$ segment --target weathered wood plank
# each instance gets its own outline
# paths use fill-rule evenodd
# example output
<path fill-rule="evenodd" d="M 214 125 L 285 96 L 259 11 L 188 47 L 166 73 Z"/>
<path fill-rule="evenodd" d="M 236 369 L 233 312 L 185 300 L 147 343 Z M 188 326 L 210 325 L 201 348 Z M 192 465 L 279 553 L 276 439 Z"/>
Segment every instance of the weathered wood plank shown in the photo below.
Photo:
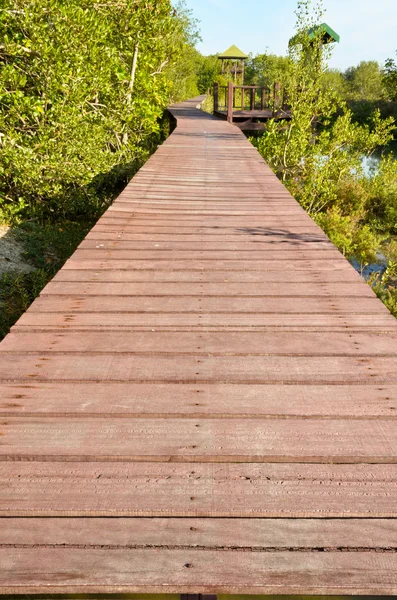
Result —
<path fill-rule="evenodd" d="M 212 283 L 238 283 L 242 284 L 249 283 L 285 283 L 285 273 L 281 271 L 227 271 L 203 270 L 199 271 L 179 270 L 161 271 L 129 270 L 108 270 L 100 268 L 96 270 L 73 270 L 61 269 L 54 278 L 52 282 L 87 282 L 128 283 L 132 282 L 151 283 L 175 282 Z M 301 271 L 288 271 L 288 280 L 291 284 L 296 283 L 346 283 L 346 277 L 343 271 L 329 271 L 325 273 L 321 271 Z M 352 273 L 349 282 L 360 282 L 360 275 Z"/>
<path fill-rule="evenodd" d="M 208 296 L 253 297 L 282 296 L 319 297 L 324 296 L 331 297 L 375 297 L 374 293 L 370 287 L 361 281 L 347 283 L 289 283 L 287 287 L 284 283 L 247 283 L 243 286 L 239 283 L 222 282 L 210 283 L 199 282 L 195 283 L 171 283 L 163 282 L 160 287 L 157 282 L 119 283 L 83 283 L 49 282 L 40 295 L 68 295 L 74 296 L 79 295 L 112 296 L 174 296 L 193 295 Z"/>
<path fill-rule="evenodd" d="M 119 261 L 124 260 L 144 261 L 159 260 L 188 260 L 193 259 L 205 262 L 210 261 L 235 261 L 237 252 L 234 250 L 167 250 L 163 249 L 143 250 L 108 249 L 102 248 L 80 248 L 73 254 L 73 261 L 104 260 L 115 260 Z M 290 250 L 278 250 L 274 249 L 264 250 L 248 250 L 238 250 L 238 256 L 240 260 L 249 259 L 254 266 L 256 261 L 280 261 L 321 260 L 322 256 L 324 260 L 334 259 L 344 262 L 342 255 L 335 249 L 295 249 L 292 256 Z"/>
<path fill-rule="evenodd" d="M 350 549 L 363 550 L 390 551 L 397 548 L 397 519 L 272 519 L 162 518 L 143 519 L 137 518 L 66 518 L 10 518 L 1 518 L 0 537 L 0 546 L 21 545 L 34 547 L 45 546 L 87 547 L 104 546 L 118 548 L 148 547 L 191 548 L 229 550 L 240 549 L 251 550 L 285 550 L 296 551 L 311 550 L 342 551 Z"/>
<path fill-rule="evenodd" d="M 171 418 L 233 418 L 316 417 L 351 418 L 397 418 L 397 385 L 345 385 L 336 387 L 327 385 L 279 385 L 275 384 L 257 385 L 215 383 L 207 384 L 139 383 L 135 382 L 121 383 L 114 382 L 88 383 L 54 382 L 0 383 L 0 414 L 4 416 L 33 415 L 66 416 L 123 416 Z"/>
<path fill-rule="evenodd" d="M 26 381 L 114 381 L 209 382 L 213 381 L 250 384 L 255 383 L 305 383 L 352 384 L 356 383 L 389 384 L 397 383 L 397 357 L 335 356 L 320 357 L 312 356 L 196 356 L 160 353 L 151 355 L 139 354 L 126 355 L 81 353 L 76 355 L 41 353 L 34 355 L 22 353 L 2 354 L 0 366 L 0 380 L 11 381 L 18 379 Z"/>
<path fill-rule="evenodd" d="M 327 272 L 332 271 L 339 271 L 349 274 L 354 270 L 346 260 L 324 260 L 318 259 L 293 261 L 289 260 L 280 261 L 274 260 L 258 260 L 253 262 L 241 259 L 219 260 L 215 259 L 204 261 L 198 259 L 186 260 L 139 260 L 95 259 L 87 260 L 83 259 L 75 260 L 73 255 L 65 264 L 63 268 L 75 270 L 79 269 L 88 270 L 97 269 L 126 270 L 185 270 L 192 271 L 197 270 L 202 271 L 221 270 L 242 271 L 240 270 L 257 271 L 305 271 L 310 270 Z"/>
<path fill-rule="evenodd" d="M 397 591 L 397 555 L 388 553 L 306 553 L 274 552 L 258 553 L 185 550 L 130 549 L 94 549 L 15 548 L 4 550 L 0 549 L 0 560 L 4 566 L 0 576 L 0 592 L 5 593 L 78 593 L 143 593 L 149 591 L 153 593 L 215 593 L 279 594 L 281 588 L 285 594 L 375 594 L 394 595 Z"/>
<path fill-rule="evenodd" d="M 397 514 L 397 465 L 363 464 L 356 465 L 286 464 L 226 464 L 202 463 L 192 464 L 80 462 L 0 462 L 0 516 L 127 516 L 232 517 L 299 518 L 395 518 Z"/>
<path fill-rule="evenodd" d="M 99 418 L 72 419 L 29 417 L 7 418 L 0 425 L 0 460 L 72 460 L 80 462 L 99 461 L 165 462 L 170 463 L 182 462 L 203 463 L 328 463 L 339 464 L 362 463 L 390 464 L 397 463 L 397 420 L 344 420 L 278 419 L 267 420 L 247 419 L 185 419 L 182 425 L 179 419 L 139 419 Z"/>
<path fill-rule="evenodd" d="M 146 313 L 199 313 L 204 316 L 212 313 L 249 314 L 253 315 L 268 314 L 278 315 L 287 314 L 327 314 L 331 315 L 340 313 L 361 314 L 375 314 L 387 317 L 391 314 L 369 290 L 370 295 L 361 297 L 331 296 L 262 296 L 256 297 L 244 296 L 208 296 L 190 295 L 158 296 L 154 295 L 136 296 L 116 296 L 112 295 L 98 296 L 71 295 L 63 296 L 44 294 L 34 301 L 25 317 L 31 316 L 35 313 L 80 313 L 84 312 L 121 313 L 141 312 Z"/>
<path fill-rule="evenodd" d="M 79 332 L 14 333 L 9 334 L 0 348 L 0 352 L 34 352 L 63 353 L 83 352 L 92 353 L 109 353 L 109 349 L 116 354 L 165 353 L 195 355 L 274 355 L 281 356 L 298 355 L 341 356 L 345 355 L 354 356 L 397 356 L 397 326 L 393 332 L 335 332 L 332 337 L 333 341 L 332 346 L 324 346 L 324 334 L 320 332 L 272 332 L 271 336 L 263 332 L 218 332 L 190 332 L 184 331 L 172 332 L 150 331 L 124 332 L 121 337 L 117 332 L 100 331 L 87 332 L 83 337 Z"/>
<path fill-rule="evenodd" d="M 322 331 L 326 332 L 335 331 L 344 331 L 350 328 L 356 328 L 361 330 L 394 331 L 396 326 L 395 319 L 389 312 L 369 312 L 353 313 L 338 311 L 331 313 L 324 311 L 317 313 L 267 313 L 243 313 L 221 312 L 211 313 L 198 311 L 194 313 L 188 312 L 130 312 L 78 312 L 80 299 L 72 306 L 72 310 L 65 313 L 59 312 L 36 312 L 31 309 L 24 314 L 13 328 L 13 331 L 25 331 L 29 329 L 50 330 L 56 328 L 81 330 L 99 328 L 115 328 L 120 331 L 130 328 L 152 329 L 161 327 L 170 329 L 179 328 L 189 328 L 250 329 L 259 327 L 268 331 L 274 328 L 288 330 Z"/>

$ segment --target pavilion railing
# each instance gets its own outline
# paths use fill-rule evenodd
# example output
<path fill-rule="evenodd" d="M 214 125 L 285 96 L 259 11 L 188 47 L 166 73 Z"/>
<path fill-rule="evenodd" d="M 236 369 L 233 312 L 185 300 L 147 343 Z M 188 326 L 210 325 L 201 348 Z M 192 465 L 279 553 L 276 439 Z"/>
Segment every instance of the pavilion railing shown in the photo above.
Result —
<path fill-rule="evenodd" d="M 226 112 L 228 121 L 233 123 L 233 112 L 238 111 L 271 111 L 271 117 L 276 118 L 280 115 L 281 111 L 286 109 L 287 105 L 286 94 L 282 91 L 280 83 L 275 83 L 272 87 L 266 86 L 241 86 L 228 82 L 228 86 L 221 86 L 215 82 L 213 91 L 214 101 L 214 112 Z"/>

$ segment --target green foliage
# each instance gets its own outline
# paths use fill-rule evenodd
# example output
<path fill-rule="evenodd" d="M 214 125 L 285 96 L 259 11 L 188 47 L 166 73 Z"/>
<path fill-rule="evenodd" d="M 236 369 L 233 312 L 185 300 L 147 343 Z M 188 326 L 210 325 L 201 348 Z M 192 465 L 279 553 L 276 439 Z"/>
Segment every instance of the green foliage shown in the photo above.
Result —
<path fill-rule="evenodd" d="M 94 0 L 60 2 L 56 0 L 3 0 L 0 21 L 1 44 L 0 49 L 0 202 L 3 218 L 13 222 L 32 217 L 40 220 L 83 219 L 97 217 L 107 204 L 109 189 L 126 180 L 146 159 L 159 140 L 159 119 L 170 98 L 178 99 L 177 87 L 183 88 L 181 74 L 176 77 L 172 67 L 189 46 L 189 21 L 187 15 L 172 8 L 169 0 L 122 0 L 108 0 L 98 3 Z"/>
<path fill-rule="evenodd" d="M 391 155 L 387 155 L 380 161 L 378 169 L 368 183 L 368 189 L 369 199 L 367 206 L 369 219 L 373 222 L 374 227 L 391 234 L 397 234 L 397 162 Z"/>
<path fill-rule="evenodd" d="M 383 85 L 390 100 L 397 102 L 397 66 L 394 59 L 389 59 L 386 60 L 384 68 L 382 71 L 382 79 Z"/>
<path fill-rule="evenodd" d="M 326 69 L 323 75 L 323 85 L 326 90 L 331 90 L 335 92 L 338 97 L 342 98 L 346 98 L 347 94 L 347 86 L 346 81 L 343 75 L 339 70 L 335 69 Z"/>
<path fill-rule="evenodd" d="M 196 24 L 182 3 L 173 8 L 169 0 L 28 0 L 2 0 L 0 13 L 0 220 L 18 227 L 16 232 L 26 249 L 26 256 L 37 270 L 27 275 L 5 274 L 0 281 L 0 300 L 2 307 L 0 322 L 0 336 L 4 334 L 70 255 L 102 212 L 167 134 L 169 126 L 163 110 L 169 103 L 197 93 L 196 69 L 200 56 L 193 46 L 197 38 Z"/>
<path fill-rule="evenodd" d="M 376 110 L 378 110 L 382 120 L 392 117 L 396 123 L 397 121 L 397 102 L 385 100 L 386 99 L 372 100 L 367 100 L 364 99 L 360 100 L 347 100 L 347 105 L 352 113 L 352 121 L 364 125 L 371 125 L 372 116 Z M 394 135 L 395 137 L 396 132 L 395 130 Z"/>
<path fill-rule="evenodd" d="M 197 70 L 197 86 L 200 94 L 208 93 L 206 92 L 212 89 L 214 82 L 220 83 L 219 78 L 221 74 L 221 62 L 216 55 L 210 55 L 208 56 L 201 56 L 199 62 Z"/>
<path fill-rule="evenodd" d="M 249 55 L 245 68 L 245 85 L 256 85 L 272 87 L 276 81 L 284 86 L 288 82 L 290 65 L 288 57 L 278 56 L 271 54 L 259 54 L 255 56 Z"/>
<path fill-rule="evenodd" d="M 386 229 L 373 226 L 375 218 L 389 220 L 390 226 L 396 222 L 395 203 L 396 179 L 397 169 L 391 160 L 383 163 L 378 174 L 370 185 L 363 172 L 362 157 L 371 154 L 377 147 L 385 145 L 391 140 L 395 126 L 392 118 L 382 119 L 377 109 L 372 113 L 369 122 L 363 125 L 353 122 L 353 115 L 336 91 L 338 87 L 330 84 L 331 76 L 327 66 L 330 49 L 322 45 L 322 32 L 317 29 L 317 36 L 309 36 L 307 32 L 317 23 L 322 21 L 322 10 L 319 4 L 312 11 L 309 1 L 298 2 L 297 33 L 289 49 L 290 73 L 286 86 L 292 115 L 290 122 L 273 120 L 268 124 L 266 133 L 252 141 L 268 163 L 279 176 L 291 192 L 324 229 L 332 240 L 348 258 L 355 258 L 362 268 L 376 258 L 376 254 L 382 239 L 381 231 Z M 374 71 L 373 63 L 363 63 L 356 71 L 352 70 L 352 78 L 357 82 L 369 70 Z M 332 79 L 338 77 L 333 72 Z"/>
<path fill-rule="evenodd" d="M 387 266 L 385 271 L 381 274 L 378 273 L 372 277 L 370 282 L 374 291 L 394 316 L 397 317 L 397 240 L 392 240 L 382 248 L 382 250 L 387 260 Z"/>
<path fill-rule="evenodd" d="M 343 73 L 335 69 L 329 70 L 325 75 L 324 81 L 327 88 L 332 89 L 345 101 L 352 112 L 352 120 L 361 124 L 370 124 L 372 114 L 376 109 L 380 110 L 382 120 L 391 116 L 397 121 L 397 83 L 396 68 L 393 60 L 389 59 L 382 70 L 376 61 L 362 61 L 356 66 L 349 68 Z"/>
<path fill-rule="evenodd" d="M 316 215 L 316 221 L 332 241 L 345 256 L 350 259 L 355 259 L 359 264 L 362 271 L 369 264 L 376 261 L 378 249 L 381 241 L 385 237 L 376 234 L 368 225 L 363 225 L 359 218 L 356 216 L 347 215 L 343 216 L 339 207 L 335 207 L 324 213 L 320 213 Z"/>
<path fill-rule="evenodd" d="M 379 64 L 375 61 L 362 61 L 357 66 L 348 68 L 343 75 L 346 82 L 346 90 L 347 98 L 353 100 L 366 100 L 371 101 L 383 98 L 384 94 L 384 90 L 381 70 Z"/>

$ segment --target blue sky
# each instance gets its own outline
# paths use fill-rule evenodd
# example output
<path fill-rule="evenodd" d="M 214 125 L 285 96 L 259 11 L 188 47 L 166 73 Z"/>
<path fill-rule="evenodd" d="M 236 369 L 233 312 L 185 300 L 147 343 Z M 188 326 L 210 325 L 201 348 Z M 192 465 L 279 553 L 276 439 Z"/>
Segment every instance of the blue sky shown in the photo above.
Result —
<path fill-rule="evenodd" d="M 289 39 L 294 31 L 296 0 L 229 0 L 186 0 L 187 7 L 193 10 L 193 14 L 200 20 L 200 26 L 203 42 L 198 45 L 198 49 L 205 55 L 223 51 L 235 43 L 243 52 L 285 54 Z M 394 57 L 397 49 L 397 0 L 323 0 L 326 11 L 324 20 L 341 36 L 340 44 L 336 44 L 329 66 L 344 69 L 349 66 L 358 64 L 361 60 L 376 60 L 382 64 L 387 58 Z"/>

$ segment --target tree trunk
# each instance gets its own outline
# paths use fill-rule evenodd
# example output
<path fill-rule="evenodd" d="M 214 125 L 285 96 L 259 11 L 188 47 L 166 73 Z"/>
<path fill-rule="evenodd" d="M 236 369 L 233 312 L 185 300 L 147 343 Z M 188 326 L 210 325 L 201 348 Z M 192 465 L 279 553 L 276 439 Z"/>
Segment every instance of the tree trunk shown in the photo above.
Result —
<path fill-rule="evenodd" d="M 139 49 L 139 41 L 137 41 L 134 50 L 130 78 L 128 89 L 128 92 L 126 98 L 126 102 L 127 106 L 131 106 L 132 94 L 134 88 L 134 84 L 137 66 L 138 55 Z M 128 134 L 126 131 L 123 135 L 122 140 L 123 144 L 128 144 Z"/>

